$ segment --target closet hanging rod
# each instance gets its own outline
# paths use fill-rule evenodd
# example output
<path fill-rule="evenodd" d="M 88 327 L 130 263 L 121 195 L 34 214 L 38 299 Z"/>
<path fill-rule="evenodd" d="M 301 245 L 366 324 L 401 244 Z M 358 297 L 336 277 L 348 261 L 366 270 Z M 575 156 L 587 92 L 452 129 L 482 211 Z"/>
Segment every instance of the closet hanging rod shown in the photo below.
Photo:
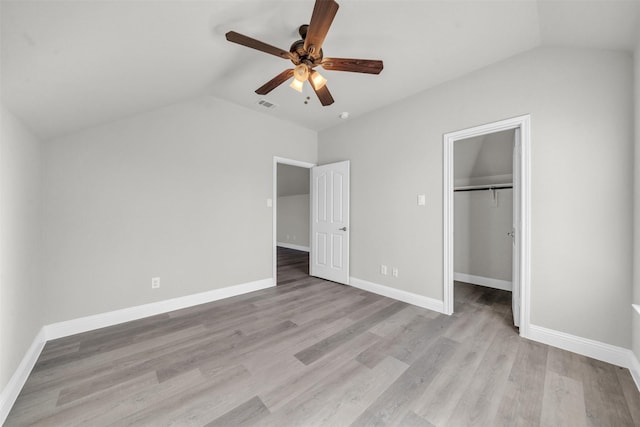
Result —
<path fill-rule="evenodd" d="M 472 186 L 458 187 L 454 188 L 454 192 L 471 191 L 491 190 L 508 189 L 513 188 L 513 184 L 496 184 L 494 185 L 480 185 Z"/>

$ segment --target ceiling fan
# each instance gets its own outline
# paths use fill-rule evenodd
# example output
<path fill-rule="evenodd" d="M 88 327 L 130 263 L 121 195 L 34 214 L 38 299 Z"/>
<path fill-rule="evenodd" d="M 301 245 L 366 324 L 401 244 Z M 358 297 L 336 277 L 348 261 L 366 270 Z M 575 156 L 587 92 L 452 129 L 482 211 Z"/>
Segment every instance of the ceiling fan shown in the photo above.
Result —
<path fill-rule="evenodd" d="M 289 60 L 294 64 L 295 68 L 285 70 L 256 90 L 256 94 L 265 95 L 292 77 L 291 87 L 302 93 L 303 82 L 308 80 L 323 106 L 331 105 L 334 100 L 326 85 L 326 79 L 313 68 L 320 66 L 326 70 L 355 72 L 373 74 L 379 74 L 383 68 L 383 62 L 379 60 L 374 60 L 343 58 L 323 58 L 322 45 L 339 7 L 335 0 L 316 0 L 311 19 L 309 25 L 301 25 L 298 31 L 302 39 L 294 42 L 288 52 L 268 44 L 233 31 L 226 32 L 226 40 Z"/>

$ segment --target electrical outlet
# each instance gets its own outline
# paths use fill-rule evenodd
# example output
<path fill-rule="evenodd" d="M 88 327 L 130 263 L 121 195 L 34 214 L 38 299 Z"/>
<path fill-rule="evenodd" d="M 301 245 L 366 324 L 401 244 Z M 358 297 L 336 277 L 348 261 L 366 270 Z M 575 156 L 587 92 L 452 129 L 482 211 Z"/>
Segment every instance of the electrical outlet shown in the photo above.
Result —
<path fill-rule="evenodd" d="M 386 265 L 381 265 L 380 269 L 380 273 L 383 275 L 387 275 L 388 273 L 387 269 L 388 270 Z"/>
<path fill-rule="evenodd" d="M 396 267 L 392 268 L 392 276 L 394 277 L 398 277 L 398 268 L 394 268 Z"/>
<path fill-rule="evenodd" d="M 155 277 L 153 278 L 152 279 L 151 288 L 154 289 L 156 289 L 160 287 L 160 277 Z"/>

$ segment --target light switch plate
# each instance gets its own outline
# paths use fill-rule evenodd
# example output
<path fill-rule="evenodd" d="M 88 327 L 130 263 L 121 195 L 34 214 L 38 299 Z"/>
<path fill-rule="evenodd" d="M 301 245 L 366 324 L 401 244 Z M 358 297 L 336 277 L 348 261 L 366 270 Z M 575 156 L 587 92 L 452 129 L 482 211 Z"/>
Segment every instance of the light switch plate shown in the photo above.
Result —
<path fill-rule="evenodd" d="M 418 206 L 425 206 L 426 204 L 426 195 L 422 194 L 419 194 L 417 197 L 417 202 Z"/>
<path fill-rule="evenodd" d="M 273 200 L 270 198 L 268 198 L 267 201 L 267 207 L 273 207 Z"/>

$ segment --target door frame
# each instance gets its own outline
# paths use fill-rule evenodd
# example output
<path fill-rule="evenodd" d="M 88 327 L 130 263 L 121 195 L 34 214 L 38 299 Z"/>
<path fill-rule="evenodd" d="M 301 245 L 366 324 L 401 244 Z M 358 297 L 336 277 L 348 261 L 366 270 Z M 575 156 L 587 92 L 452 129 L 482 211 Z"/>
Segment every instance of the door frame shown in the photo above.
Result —
<path fill-rule="evenodd" d="M 531 155 L 530 114 L 512 118 L 469 128 L 444 134 L 443 139 L 443 220 L 444 224 L 443 249 L 443 312 L 449 315 L 453 314 L 454 308 L 454 234 L 454 143 L 459 140 L 512 129 L 520 129 L 520 141 L 516 141 L 520 146 L 520 155 L 517 159 L 520 172 L 519 180 L 520 188 L 514 188 L 514 202 L 516 191 L 520 193 L 520 220 L 515 223 L 520 226 L 515 231 L 520 238 L 516 250 L 519 254 L 520 265 L 518 277 L 519 284 L 513 282 L 513 286 L 520 286 L 520 336 L 528 337 L 530 321 L 530 282 L 531 248 Z"/>
<path fill-rule="evenodd" d="M 278 164 L 282 164 L 304 168 L 310 169 L 316 166 L 317 164 L 293 159 L 275 156 L 273 157 L 272 176 L 273 187 L 272 190 L 272 238 L 272 274 L 273 286 L 277 285 L 277 212 L 277 192 L 278 188 L 277 179 L 277 172 Z M 309 227 L 309 240 L 311 237 L 311 227 Z M 311 178 L 309 183 L 310 189 L 310 197 L 311 195 Z M 313 249 L 310 245 L 310 256 Z M 309 220 L 311 221 L 311 211 Z"/>

